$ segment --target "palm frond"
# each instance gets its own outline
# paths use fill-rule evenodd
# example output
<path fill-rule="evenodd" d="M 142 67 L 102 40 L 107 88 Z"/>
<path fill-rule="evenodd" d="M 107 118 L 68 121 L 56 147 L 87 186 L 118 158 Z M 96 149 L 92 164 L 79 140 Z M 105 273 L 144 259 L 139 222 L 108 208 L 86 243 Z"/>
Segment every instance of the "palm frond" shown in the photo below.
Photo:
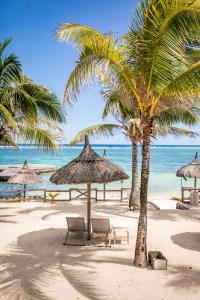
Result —
<path fill-rule="evenodd" d="M 29 142 L 33 143 L 40 148 L 44 149 L 45 150 L 54 150 L 52 151 L 58 150 L 58 144 L 54 142 L 56 141 L 59 142 L 59 136 L 57 136 L 49 130 L 32 126 L 29 126 L 19 125 L 19 137 L 26 141 L 31 141 Z"/>
<path fill-rule="evenodd" d="M 49 128 L 54 129 L 60 132 L 64 131 L 63 130 L 62 128 L 58 123 L 51 119 L 46 117 L 38 117 L 38 123 L 42 125 L 47 126 Z"/>
<path fill-rule="evenodd" d="M 198 124 L 200 121 L 200 109 L 197 107 L 189 107 L 183 106 L 179 105 L 173 105 L 169 107 L 162 108 L 156 117 L 156 122 L 157 124 L 163 126 L 161 125 L 168 126 L 177 123 L 182 123 L 189 126 Z"/>
<path fill-rule="evenodd" d="M 12 41 L 11 37 L 10 39 L 7 39 L 2 42 L 0 42 L 0 57 L 3 55 L 5 50 L 11 42 Z"/>
<path fill-rule="evenodd" d="M 18 78 L 20 77 L 21 69 L 21 65 L 18 59 L 15 54 L 10 54 L 10 55 L 5 57 L 1 57 L 0 70 L 0 80 L 1 86 L 5 85 L 9 85 L 11 81 L 13 81 Z"/>
<path fill-rule="evenodd" d="M 18 149 L 19 149 L 18 145 L 17 144 L 14 140 L 13 136 L 9 132 L 4 129 L 3 128 L 3 133 L 1 129 L 0 140 L 0 145 L 4 147 L 10 147 L 10 146 L 15 148 Z"/>
<path fill-rule="evenodd" d="M 63 24 L 62 24 L 57 27 L 57 31 L 55 32 L 55 36 L 61 41 L 69 42 L 71 44 L 75 47 L 79 49 L 83 49 L 87 44 L 88 38 L 102 37 L 103 35 L 102 33 L 88 26 L 83 25 L 79 24 L 69 23 L 65 23 Z"/>
<path fill-rule="evenodd" d="M 172 135 L 176 137 L 186 136 L 194 138 L 195 137 L 199 136 L 199 134 L 195 132 L 186 129 L 170 126 L 156 126 L 155 130 L 155 134 L 159 136 L 164 137 L 168 135 Z"/>
<path fill-rule="evenodd" d="M 12 115 L 6 107 L 0 103 L 0 111 L 1 121 L 9 123 L 9 125 L 12 129 L 17 130 L 17 125 Z"/>
<path fill-rule="evenodd" d="M 105 75 L 108 77 L 112 77 L 112 82 L 115 82 L 115 86 L 119 86 L 119 83 L 123 84 L 124 88 L 129 91 L 130 89 L 139 102 L 139 97 L 136 91 L 134 81 L 134 77 L 130 73 L 132 72 L 130 68 L 126 66 L 126 62 L 125 58 L 120 51 L 115 41 L 112 36 L 100 34 L 95 31 L 90 34 L 85 33 L 85 30 L 91 32 L 91 28 L 87 29 L 85 26 L 77 24 L 78 29 L 76 32 L 76 24 L 72 24 L 72 33 L 75 26 L 75 37 L 71 36 L 71 29 L 70 25 L 66 25 L 70 27 L 69 31 L 63 28 L 64 40 L 69 40 L 74 39 L 76 42 L 81 43 L 81 50 L 80 57 L 79 61 L 74 69 L 71 74 L 67 82 L 64 97 L 64 103 L 69 102 L 70 99 L 76 101 L 81 89 L 83 90 L 95 82 L 95 80 L 102 82 Z M 62 28 L 59 32 L 59 35 L 62 35 Z M 65 37 L 67 31 L 67 37 Z M 70 38 L 68 36 L 69 33 Z"/>
<path fill-rule="evenodd" d="M 200 39 L 200 10 L 197 1 L 179 0 L 175 1 L 145 1 L 139 14 L 140 24 L 142 21 L 142 30 L 137 28 L 138 26 L 133 19 L 132 34 L 140 32 L 137 43 L 140 47 L 140 58 L 137 63 L 141 63 L 143 70 L 148 88 L 147 94 L 154 89 L 162 89 L 172 81 L 179 74 L 189 66 L 190 62 L 189 58 L 186 54 L 186 45 Z"/>
<path fill-rule="evenodd" d="M 200 90 L 200 61 L 199 61 L 192 65 L 191 65 L 185 70 L 176 77 L 173 81 L 168 84 L 164 90 L 167 95 L 174 96 L 174 95 L 179 97 L 179 100 L 182 96 L 183 100 L 188 98 L 185 97 L 192 95 L 194 97 L 198 95 Z"/>
<path fill-rule="evenodd" d="M 72 140 L 70 141 L 70 145 L 73 145 L 82 142 L 84 142 L 85 136 L 98 138 L 103 137 L 108 137 L 117 133 L 118 131 L 119 133 L 122 129 L 123 128 L 119 125 L 115 124 L 97 124 L 99 125 L 94 125 L 89 127 L 82 130 L 74 136 Z"/>
<path fill-rule="evenodd" d="M 16 94 L 16 97 L 18 97 L 20 101 L 18 101 L 19 105 L 22 102 L 23 106 L 23 107 L 20 107 L 23 111 L 25 114 L 26 108 L 26 103 L 29 107 L 28 111 L 34 110 L 34 107 L 43 115 L 55 121 L 62 122 L 66 121 L 65 120 L 65 114 L 61 104 L 54 93 L 49 90 L 38 84 L 37 84 L 29 78 L 23 75 L 17 83 L 17 85 L 14 90 Z M 23 109 L 25 105 L 25 109 L 23 110 Z M 36 114 L 36 112 L 33 113 Z"/>

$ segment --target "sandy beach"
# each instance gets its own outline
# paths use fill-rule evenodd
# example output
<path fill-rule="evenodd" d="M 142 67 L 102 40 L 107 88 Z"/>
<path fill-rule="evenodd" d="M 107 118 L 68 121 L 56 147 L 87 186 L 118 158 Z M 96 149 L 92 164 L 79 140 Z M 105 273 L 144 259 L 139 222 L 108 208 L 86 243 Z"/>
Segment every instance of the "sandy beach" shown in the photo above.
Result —
<path fill-rule="evenodd" d="M 136 236 L 138 213 L 128 211 L 126 203 L 110 202 L 92 203 L 92 216 L 108 216 L 114 226 L 128 226 L 130 234 L 130 244 L 114 245 L 110 248 L 91 246 L 79 247 L 62 245 L 66 231 L 65 216 L 86 216 L 86 202 L 78 201 L 52 204 L 39 202 L 13 203 L 0 203 L 1 238 L 0 249 L 0 300 L 61 300 L 65 299 L 70 300 L 86 299 L 101 300 L 158 299 L 169 300 L 185 299 L 196 300 L 200 298 L 200 212 L 199 208 L 192 208 L 187 211 L 169 209 L 157 210 L 152 207 L 148 208 L 148 242 L 149 250 L 161 250 L 168 260 L 168 271 L 155 271 L 150 268 L 146 269 L 138 269 L 133 266 L 134 246 Z"/>

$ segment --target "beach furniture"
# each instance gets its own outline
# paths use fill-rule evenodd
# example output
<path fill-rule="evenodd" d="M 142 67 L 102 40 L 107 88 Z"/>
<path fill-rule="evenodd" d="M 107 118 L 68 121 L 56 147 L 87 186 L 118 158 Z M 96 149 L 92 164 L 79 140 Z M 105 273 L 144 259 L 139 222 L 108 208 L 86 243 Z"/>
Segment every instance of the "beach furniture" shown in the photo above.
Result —
<path fill-rule="evenodd" d="M 181 192 L 182 190 L 182 198 L 185 202 L 187 202 L 185 201 L 190 202 L 191 206 L 192 205 L 198 206 L 199 205 L 199 201 L 200 187 L 199 188 L 197 187 L 182 187 Z M 190 193 L 190 196 L 188 197 L 184 197 L 185 193 Z M 190 201 L 187 201 L 188 200 Z"/>
<path fill-rule="evenodd" d="M 189 206 L 179 201 L 177 202 L 176 203 L 176 209 L 187 210 L 189 210 Z"/>
<path fill-rule="evenodd" d="M 92 230 L 92 239 L 96 237 L 103 237 L 104 243 L 105 241 L 106 246 L 111 246 L 111 242 L 112 228 L 110 224 L 110 220 L 107 218 L 91 218 Z"/>
<path fill-rule="evenodd" d="M 152 268 L 152 269 L 157 270 L 166 270 L 167 268 L 167 261 L 166 257 L 161 253 L 163 252 L 157 251 L 149 251 L 148 254 L 148 259 L 150 264 Z"/>
<path fill-rule="evenodd" d="M 20 201 L 21 194 L 19 190 L 0 190 L 0 199 L 11 200 L 9 199 L 14 200 L 19 199 Z"/>
<path fill-rule="evenodd" d="M 176 176 L 181 177 L 181 190 L 182 200 L 183 202 L 184 194 L 184 189 L 182 186 L 182 179 L 183 177 L 186 181 L 187 176 L 189 178 L 194 178 L 194 191 L 197 187 L 197 178 L 200 178 L 200 161 L 198 158 L 198 154 L 196 151 L 196 154 L 192 162 L 188 163 L 190 164 L 185 165 L 179 169 L 176 173 Z M 197 200 L 194 200 L 194 202 L 197 202 Z M 193 196 L 196 197 L 197 199 L 197 196 Z"/>
<path fill-rule="evenodd" d="M 92 148 L 90 144 L 87 136 L 85 136 L 85 142 L 84 147 L 80 155 L 66 165 L 57 170 L 50 178 L 50 182 L 57 184 L 80 184 L 87 183 L 87 239 L 90 240 L 91 238 L 91 184 L 94 183 L 99 183 L 99 184 L 111 182 L 124 180 L 130 178 L 123 170 L 123 169 L 109 160 L 97 154 Z"/>
<path fill-rule="evenodd" d="M 26 194 L 26 188 L 27 184 L 35 184 L 40 183 L 43 181 L 41 177 L 32 169 L 29 167 L 27 161 L 25 160 L 23 167 L 17 171 L 14 175 L 9 178 L 8 183 L 17 184 L 22 184 L 24 187 L 24 200 L 25 202 Z"/>
<path fill-rule="evenodd" d="M 114 243 L 115 245 L 119 240 L 120 242 L 124 240 L 128 243 L 126 244 L 129 244 L 129 232 L 128 227 L 113 227 L 113 231 Z"/>
<path fill-rule="evenodd" d="M 190 205 L 195 206 L 199 206 L 199 192 L 197 191 L 191 191 L 190 194 Z"/>
<path fill-rule="evenodd" d="M 86 231 L 84 219 L 83 217 L 66 217 L 67 225 L 67 231 L 65 240 L 63 244 L 64 245 L 72 245 L 81 246 L 85 246 Z"/>

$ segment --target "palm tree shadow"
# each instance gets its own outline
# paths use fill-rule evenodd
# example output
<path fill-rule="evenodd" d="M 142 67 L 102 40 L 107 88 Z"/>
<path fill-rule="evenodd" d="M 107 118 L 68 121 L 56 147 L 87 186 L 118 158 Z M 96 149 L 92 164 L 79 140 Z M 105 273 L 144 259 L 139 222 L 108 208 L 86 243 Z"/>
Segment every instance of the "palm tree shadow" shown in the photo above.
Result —
<path fill-rule="evenodd" d="M 41 211 L 56 210 L 54 209 L 58 210 L 62 210 L 63 208 L 63 207 L 61 204 L 60 206 L 58 205 L 51 204 L 53 205 L 46 206 L 42 206 L 42 205 L 31 208 L 24 209 L 19 211 L 18 213 L 21 214 L 26 214 L 31 213 L 37 211 Z"/>
<path fill-rule="evenodd" d="M 4 220 L 0 220 L 0 223 L 4 223 L 17 224 L 17 222 L 15 221 Z"/>
<path fill-rule="evenodd" d="M 110 263 L 117 264 L 132 265 L 131 259 L 122 259 L 115 256 L 115 252 L 124 251 L 124 249 L 114 248 L 79 247 L 61 246 L 66 232 L 64 229 L 51 228 L 32 232 L 20 236 L 15 244 L 10 245 L 11 249 L 11 255 L 0 255 L 1 266 L 0 277 L 2 280 L 2 287 L 0 290 L 0 298 L 12 300 L 13 291 L 19 294 L 20 299 L 28 299 L 34 295 L 36 295 L 34 299 L 41 300 L 50 300 L 50 297 L 41 292 L 41 290 L 48 280 L 55 281 L 55 271 L 63 275 L 64 280 L 68 281 L 79 293 L 93 300 L 107 299 L 107 295 L 103 288 L 96 284 L 96 271 L 94 268 L 94 263 Z M 103 256 L 97 259 L 95 254 L 100 251 L 112 251 L 113 254 L 111 258 L 106 258 Z"/>
<path fill-rule="evenodd" d="M 8 220 L 7 219 L 7 218 L 15 216 L 16 215 L 0 215 L 0 223 L 6 223 L 17 224 L 17 222 L 16 221 Z M 4 219 L 5 217 L 6 219 L 7 220 Z"/>
<path fill-rule="evenodd" d="M 155 212 L 149 210 L 148 217 L 150 219 L 159 220 L 157 221 L 163 220 L 178 221 L 179 223 L 180 218 L 183 219 L 190 220 L 196 222 L 200 222 L 200 216 L 199 209 L 195 209 L 191 208 L 188 210 L 171 209 L 167 209 L 159 210 Z"/>
<path fill-rule="evenodd" d="M 186 290 L 184 291 L 193 290 L 193 292 L 199 292 L 200 280 L 200 270 L 195 270 L 190 267 L 179 266 L 175 266 L 169 271 L 169 275 L 168 275 L 170 279 L 167 284 L 167 286 L 175 287 L 177 289 Z"/>
<path fill-rule="evenodd" d="M 127 203 L 118 203 L 116 206 L 116 202 L 114 205 L 110 203 L 102 204 L 98 204 L 94 207 L 91 209 L 95 212 L 98 212 L 110 215 L 117 216 L 121 216 L 121 217 L 138 219 L 138 214 L 134 214 L 135 212 L 130 211 Z"/>
<path fill-rule="evenodd" d="M 19 211 L 19 214 L 28 214 L 34 212 L 41 211 L 48 212 L 48 211 L 50 212 L 45 214 L 40 218 L 43 220 L 45 220 L 52 216 L 59 214 L 69 213 L 69 207 L 66 202 L 64 203 L 53 203 L 53 204 L 48 203 L 48 205 L 42 206 L 37 206 L 32 208 L 24 209 Z M 71 212 L 75 211 L 76 208 L 71 206 L 70 209 Z"/>
<path fill-rule="evenodd" d="M 122 202 L 124 203 L 120 202 L 116 205 L 116 202 L 113 206 L 113 204 L 105 203 L 107 204 L 99 204 L 95 207 L 93 207 L 93 211 L 108 214 L 110 217 L 110 215 L 123 217 L 127 218 L 134 219 L 138 220 L 139 215 L 139 211 L 138 210 L 132 211 L 131 212 L 128 206 L 128 203 Z M 149 203 L 147 203 L 148 213 L 149 216 L 153 218 L 158 215 L 160 211 L 159 211 Z"/>
<path fill-rule="evenodd" d="M 183 248 L 195 251 L 200 251 L 200 233 L 198 232 L 185 232 L 181 233 L 171 236 L 172 241 L 176 244 Z"/>

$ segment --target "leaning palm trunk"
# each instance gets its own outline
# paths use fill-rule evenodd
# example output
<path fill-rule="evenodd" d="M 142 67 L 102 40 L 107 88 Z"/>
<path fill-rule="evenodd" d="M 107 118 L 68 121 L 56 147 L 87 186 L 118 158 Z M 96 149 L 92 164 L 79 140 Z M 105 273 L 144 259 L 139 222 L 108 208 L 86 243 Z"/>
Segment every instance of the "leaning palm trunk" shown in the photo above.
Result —
<path fill-rule="evenodd" d="M 146 126 L 144 127 L 144 131 L 142 151 L 142 166 L 141 175 L 140 198 L 140 214 L 139 216 L 138 227 L 136 245 L 135 252 L 134 265 L 137 267 L 141 267 L 145 268 L 148 264 L 147 259 L 147 247 L 146 243 L 147 235 L 147 200 L 148 188 L 149 174 L 150 152 L 150 140 L 152 128 L 152 120 L 150 123 L 146 121 Z"/>
<path fill-rule="evenodd" d="M 135 209 L 139 209 L 140 205 L 139 190 L 139 185 L 138 166 L 138 154 L 137 143 L 133 138 L 132 141 L 132 183 L 130 196 L 129 201 L 129 208 L 135 210 Z"/>

